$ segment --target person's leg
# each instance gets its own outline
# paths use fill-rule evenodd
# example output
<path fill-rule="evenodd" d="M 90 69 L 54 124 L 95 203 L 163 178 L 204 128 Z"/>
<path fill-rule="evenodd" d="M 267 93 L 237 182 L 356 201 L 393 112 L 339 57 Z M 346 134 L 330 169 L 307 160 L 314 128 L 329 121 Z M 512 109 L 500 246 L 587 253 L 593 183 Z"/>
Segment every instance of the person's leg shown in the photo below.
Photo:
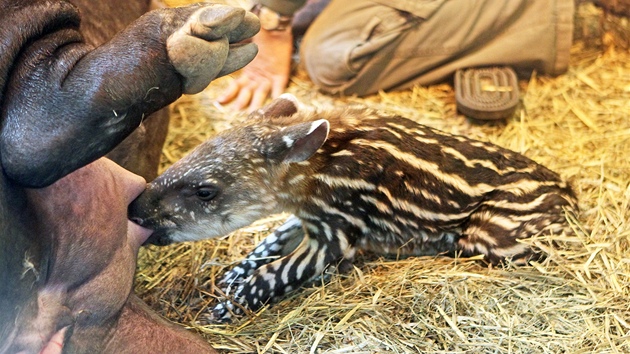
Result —
<path fill-rule="evenodd" d="M 305 35 L 300 48 L 301 61 L 311 78 L 323 91 L 331 93 L 353 93 L 364 94 L 374 91 L 373 87 L 384 84 L 380 68 L 391 58 L 405 32 L 418 25 L 420 19 L 414 16 L 404 14 L 390 7 L 363 0 L 351 1 L 342 1 L 332 0 L 311 25 Z M 361 87 L 363 81 L 371 81 L 375 84 L 368 87 Z"/>
<path fill-rule="evenodd" d="M 445 2 L 426 19 L 366 0 L 345 1 L 332 0 L 307 31 L 301 49 L 302 61 L 311 79 L 325 92 L 364 95 L 386 90 L 407 88 L 416 84 L 431 84 L 450 78 L 457 68 L 496 65 L 512 65 L 518 72 L 527 73 L 537 69 L 538 73 L 556 75 L 566 70 L 572 37 L 573 17 L 573 0 L 487 0 L 483 1 L 453 0 Z"/>

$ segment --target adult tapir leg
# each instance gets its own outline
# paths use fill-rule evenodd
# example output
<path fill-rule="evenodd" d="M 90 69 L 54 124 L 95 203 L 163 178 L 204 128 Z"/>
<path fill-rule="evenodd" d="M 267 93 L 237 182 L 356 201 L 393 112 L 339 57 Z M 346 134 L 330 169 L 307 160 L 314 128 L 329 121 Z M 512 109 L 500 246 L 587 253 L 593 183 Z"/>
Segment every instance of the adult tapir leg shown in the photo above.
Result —
<path fill-rule="evenodd" d="M 169 122 L 169 109 L 166 107 L 145 118 L 134 132 L 126 138 L 113 150 L 106 156 L 128 170 L 143 177 L 148 181 L 153 180 L 157 175 L 162 149 L 167 135 Z M 148 11 L 167 7 L 163 2 L 155 0 L 110 1 L 76 0 L 69 1 L 78 7 L 81 15 L 81 32 L 85 38 L 86 42 L 96 47 L 108 41 L 138 18 Z"/>
<path fill-rule="evenodd" d="M 149 182 L 158 176 L 157 175 L 162 150 L 168 131 L 168 127 L 170 119 L 168 106 L 152 114 L 143 121 L 139 127 L 106 156 L 128 170 L 143 177 Z"/>
<path fill-rule="evenodd" d="M 28 33 L 5 33 L 9 38 L 2 61 L 13 61 L 8 70 L 0 64 L 0 78 L 3 85 L 2 128 L 0 143 L 2 167 L 9 177 L 25 185 L 39 187 L 48 185 L 59 178 L 107 153 L 135 129 L 147 115 L 171 103 L 182 94 L 200 92 L 212 79 L 238 69 L 250 61 L 257 51 L 254 44 L 236 44 L 252 35 L 259 29 L 257 17 L 243 10 L 223 5 L 199 4 L 186 7 L 158 10 L 147 13 L 103 45 L 95 48 L 86 42 L 81 34 L 77 8 L 65 2 L 21 2 L 17 0 L 3 0 L 18 8 L 21 16 L 2 18 L 4 32 L 23 27 Z M 31 20 L 32 14 L 47 14 L 48 18 Z M 26 17 L 31 26 L 23 26 Z"/>

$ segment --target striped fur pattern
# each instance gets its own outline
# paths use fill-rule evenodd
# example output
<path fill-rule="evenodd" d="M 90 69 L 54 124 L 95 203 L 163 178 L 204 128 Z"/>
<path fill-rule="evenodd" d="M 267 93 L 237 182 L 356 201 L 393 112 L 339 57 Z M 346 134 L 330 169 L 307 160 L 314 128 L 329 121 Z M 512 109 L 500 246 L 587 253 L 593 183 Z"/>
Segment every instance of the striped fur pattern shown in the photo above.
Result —
<path fill-rule="evenodd" d="M 520 240 L 544 233 L 561 233 L 567 228 L 565 212 L 576 210 L 576 199 L 570 187 L 555 173 L 522 155 L 492 144 L 442 132 L 401 117 L 388 115 L 365 109 L 348 108 L 318 112 L 298 108 L 293 98 L 283 97 L 267 108 L 252 115 L 246 124 L 226 132 L 203 144 L 153 182 L 139 199 L 135 217 L 138 222 L 155 229 L 154 240 L 159 243 L 193 240 L 223 235 L 272 213 L 289 212 L 295 215 L 266 239 L 242 262 L 224 275 L 224 289 L 239 303 L 253 310 L 322 274 L 326 267 L 342 260 L 351 260 L 357 250 L 366 250 L 385 255 L 484 255 L 487 262 L 496 263 L 506 259 L 525 261 L 535 254 Z M 235 308 L 232 302 L 224 302 L 214 309 L 215 319 L 227 319 Z M 206 201 L 197 194 L 202 189 L 213 196 Z"/>

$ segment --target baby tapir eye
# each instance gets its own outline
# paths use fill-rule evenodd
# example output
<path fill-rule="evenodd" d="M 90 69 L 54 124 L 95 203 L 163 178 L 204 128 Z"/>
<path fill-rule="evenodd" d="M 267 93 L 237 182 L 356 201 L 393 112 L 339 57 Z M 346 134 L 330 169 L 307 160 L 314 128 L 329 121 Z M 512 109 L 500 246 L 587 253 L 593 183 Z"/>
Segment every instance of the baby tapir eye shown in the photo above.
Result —
<path fill-rule="evenodd" d="M 200 186 L 195 193 L 195 194 L 198 199 L 202 201 L 209 201 L 216 197 L 218 193 L 218 188 L 215 186 Z"/>

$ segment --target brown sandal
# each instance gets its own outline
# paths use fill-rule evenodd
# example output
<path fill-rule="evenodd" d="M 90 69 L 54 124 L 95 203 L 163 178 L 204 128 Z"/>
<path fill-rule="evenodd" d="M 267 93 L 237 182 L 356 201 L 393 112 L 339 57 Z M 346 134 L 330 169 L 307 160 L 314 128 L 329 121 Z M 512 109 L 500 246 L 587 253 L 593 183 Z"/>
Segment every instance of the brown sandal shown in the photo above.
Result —
<path fill-rule="evenodd" d="M 455 73 L 455 92 L 458 111 L 468 117 L 483 120 L 491 120 L 504 119 L 510 117 L 515 111 L 519 101 L 519 95 L 518 80 L 514 71 L 508 67 L 490 67 L 486 68 L 460 69 Z"/>

